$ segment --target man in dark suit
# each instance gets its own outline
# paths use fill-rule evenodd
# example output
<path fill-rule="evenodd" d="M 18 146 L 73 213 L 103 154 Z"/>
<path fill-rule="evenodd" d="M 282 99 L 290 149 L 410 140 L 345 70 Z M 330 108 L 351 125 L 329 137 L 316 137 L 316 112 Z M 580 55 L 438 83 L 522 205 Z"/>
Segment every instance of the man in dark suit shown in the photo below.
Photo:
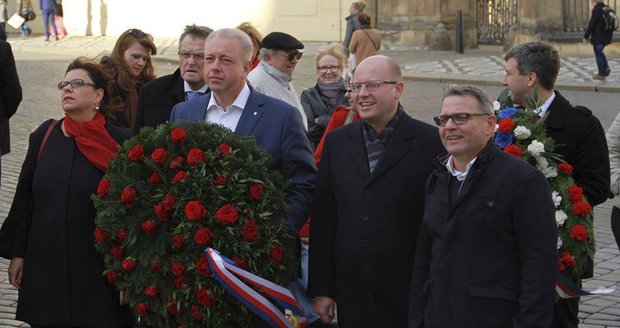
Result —
<path fill-rule="evenodd" d="M 10 152 L 10 143 L 9 120 L 16 111 L 22 99 L 22 90 L 16 68 L 14 58 L 10 44 L 0 39 L 0 156 L 4 155 Z M 1 160 L 0 162 L 0 171 L 1 169 Z"/>
<path fill-rule="evenodd" d="M 549 327 L 554 301 L 557 264 L 557 243 L 558 233 L 555 218 L 555 208 L 545 176 L 527 163 L 501 151 L 492 140 L 496 123 L 492 102 L 482 90 L 468 86 L 449 86 L 443 99 L 440 114 L 435 119 L 442 142 L 449 154 L 436 162 L 436 169 L 427 182 L 425 211 L 420 234 L 414 267 L 410 303 L 410 328 L 435 327 L 440 328 L 463 327 L 491 328 L 512 327 Z"/>
<path fill-rule="evenodd" d="M 610 169 L 607 144 L 604 130 L 596 116 L 587 107 L 571 105 L 559 92 L 553 90 L 560 68 L 560 60 L 558 52 L 549 44 L 542 42 L 527 42 L 515 46 L 505 54 L 506 66 L 504 84 L 509 89 L 511 98 L 514 103 L 526 107 L 525 94 L 534 95 L 537 88 L 538 98 L 537 111 L 544 121 L 547 135 L 555 140 L 557 146 L 555 152 L 561 154 L 563 159 L 574 167 L 573 177 L 577 185 L 583 188 L 585 195 L 592 206 L 603 203 L 610 194 Z M 552 327 L 563 328 L 578 327 L 579 297 L 569 299 L 559 299 L 555 307 Z M 588 278 L 592 276 L 591 272 L 582 278 Z"/>
<path fill-rule="evenodd" d="M 206 94 L 208 88 L 203 78 L 204 58 L 204 42 L 212 30 L 206 26 L 187 25 L 180 37 L 178 47 L 179 67 L 173 74 L 162 76 L 144 85 L 141 90 L 138 101 L 135 127 L 133 133 L 137 134 L 141 128 L 147 126 L 154 127 L 168 121 L 173 105 Z"/>
<path fill-rule="evenodd" d="M 314 308 L 325 323 L 334 319 L 334 309 L 337 302 L 339 327 L 407 327 L 408 294 L 418 232 L 424 209 L 424 183 L 432 170 L 431 159 L 445 152 L 440 142 L 436 128 L 407 116 L 399 102 L 404 86 L 399 65 L 390 58 L 383 56 L 373 56 L 362 61 L 356 69 L 351 85 L 351 101 L 362 119 L 328 133 L 322 155 L 312 214 L 308 295 L 314 298 Z"/>
<path fill-rule="evenodd" d="M 252 42 L 244 32 L 237 29 L 222 29 L 211 33 L 205 43 L 205 55 L 204 76 L 211 92 L 204 96 L 175 105 L 170 116 L 170 121 L 186 120 L 191 121 L 205 121 L 220 124 L 232 130 L 239 136 L 254 136 L 259 146 L 271 156 L 268 168 L 280 171 L 286 179 L 291 179 L 293 184 L 287 195 L 287 201 L 291 212 L 283 221 L 284 226 L 290 234 L 295 236 L 306 221 L 312 196 L 316 171 L 309 142 L 301 120 L 294 107 L 280 100 L 260 94 L 249 87 L 246 80 L 249 70 L 252 51 Z"/>
<path fill-rule="evenodd" d="M 605 3 L 601 0 L 591 0 L 593 7 L 590 19 L 582 40 L 584 44 L 588 43 L 589 38 L 592 45 L 597 65 L 598 71 L 592 78 L 596 80 L 604 80 L 610 74 L 611 70 L 608 65 L 607 59 L 603 51 L 606 46 L 612 43 L 613 30 L 605 30 L 603 19 L 604 10 L 608 10 L 609 8 L 605 9 Z"/>

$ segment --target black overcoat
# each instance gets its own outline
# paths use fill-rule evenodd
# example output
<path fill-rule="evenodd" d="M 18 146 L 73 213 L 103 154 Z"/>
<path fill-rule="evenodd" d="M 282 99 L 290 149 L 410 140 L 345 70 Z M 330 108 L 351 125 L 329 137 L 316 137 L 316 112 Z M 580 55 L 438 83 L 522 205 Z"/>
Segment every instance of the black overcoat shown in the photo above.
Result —
<path fill-rule="evenodd" d="M 64 136 L 59 121 L 52 132 L 38 161 L 36 157 L 43 136 L 51 121 L 46 121 L 30 135 L 28 151 L 20 175 L 15 195 L 7 221 L 16 220 L 10 257 L 24 257 L 23 277 L 19 291 L 16 319 L 37 325 L 71 327 L 118 327 L 119 314 L 118 295 L 115 289 L 102 275 L 104 269 L 103 256 L 96 252 L 94 245 L 94 225 L 95 209 L 91 197 L 95 192 L 103 173 L 89 162 L 78 149 L 73 138 Z M 128 137 L 119 127 L 107 123 L 106 127 L 112 137 L 120 144 Z"/>
<path fill-rule="evenodd" d="M 599 1 L 593 8 L 591 12 L 591 16 L 588 25 L 584 34 L 584 38 L 589 39 L 592 45 L 600 44 L 607 45 L 611 43 L 613 35 L 613 31 L 605 31 L 603 25 L 603 8 L 605 4 Z"/>
<path fill-rule="evenodd" d="M 310 258 L 308 294 L 313 297 L 328 296 L 336 300 L 338 308 L 338 319 L 340 328 L 355 327 L 407 327 L 408 296 L 416 243 L 424 206 L 424 188 L 425 182 L 432 170 L 432 159 L 445 152 L 436 128 L 403 114 L 386 146 L 383 155 L 372 174 L 370 173 L 361 120 L 342 127 L 328 134 L 322 156 L 314 204 L 310 237 Z"/>
<path fill-rule="evenodd" d="M 185 101 L 184 88 L 184 81 L 180 75 L 180 69 L 178 69 L 172 74 L 163 76 L 156 79 L 145 84 L 140 91 L 137 106 L 136 120 L 133 133 L 137 134 L 141 128 L 146 126 L 155 127 L 160 124 L 166 123 L 169 119 L 173 107 L 178 103 Z"/>
<path fill-rule="evenodd" d="M 11 48 L 10 44 L 0 39 L 0 156 L 10 152 L 9 119 L 14 115 L 22 99 L 22 90 L 16 69 L 14 57 Z"/>

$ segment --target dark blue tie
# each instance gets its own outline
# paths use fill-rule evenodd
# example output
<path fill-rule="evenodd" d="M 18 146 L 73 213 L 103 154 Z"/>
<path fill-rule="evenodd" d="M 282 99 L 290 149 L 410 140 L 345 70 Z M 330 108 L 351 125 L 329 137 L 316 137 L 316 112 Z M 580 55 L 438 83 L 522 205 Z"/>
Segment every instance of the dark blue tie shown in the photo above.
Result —
<path fill-rule="evenodd" d="M 185 92 L 186 98 L 186 100 L 190 100 L 194 99 L 203 95 L 203 93 L 201 92 L 187 91 Z"/>

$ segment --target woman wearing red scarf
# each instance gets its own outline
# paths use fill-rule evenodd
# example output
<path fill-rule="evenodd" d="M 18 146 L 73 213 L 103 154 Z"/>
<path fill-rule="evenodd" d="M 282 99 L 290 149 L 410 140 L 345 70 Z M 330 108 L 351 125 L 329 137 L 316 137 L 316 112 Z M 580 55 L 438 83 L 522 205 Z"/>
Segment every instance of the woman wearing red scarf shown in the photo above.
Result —
<path fill-rule="evenodd" d="M 42 148 L 42 142 L 53 120 L 48 120 L 30 135 L 28 152 L 24 161 L 10 212 L 5 222 L 10 222 L 14 225 L 9 250 L 0 255 L 10 258 L 9 282 L 19 290 L 16 319 L 27 322 L 33 327 L 122 327 L 125 319 L 119 303 L 118 291 L 102 276 L 104 270 L 103 259 L 95 250 L 93 233 L 95 209 L 90 197 L 96 190 L 98 183 L 107 169 L 108 162 L 115 154 L 119 145 L 129 137 L 121 128 L 108 124 L 102 114 L 108 99 L 107 88 L 108 78 L 99 64 L 78 59 L 69 64 L 64 80 L 57 84 L 65 117 L 52 127 Z"/>

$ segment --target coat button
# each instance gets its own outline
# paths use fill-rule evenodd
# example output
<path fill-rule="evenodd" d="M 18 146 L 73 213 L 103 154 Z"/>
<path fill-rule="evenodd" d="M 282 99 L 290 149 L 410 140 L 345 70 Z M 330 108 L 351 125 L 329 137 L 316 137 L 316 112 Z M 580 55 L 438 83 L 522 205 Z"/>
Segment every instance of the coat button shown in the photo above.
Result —
<path fill-rule="evenodd" d="M 362 264 L 362 269 L 364 272 L 368 272 L 369 270 L 369 269 L 368 265 L 364 264 L 363 266 Z"/>
<path fill-rule="evenodd" d="M 370 191 L 367 189 L 365 189 L 363 193 L 365 197 L 366 196 L 370 196 Z"/>
<path fill-rule="evenodd" d="M 493 208 L 495 207 L 495 203 L 492 201 L 488 201 L 487 205 L 488 205 L 489 208 Z"/>
<path fill-rule="evenodd" d="M 369 219 L 367 215 L 363 215 L 362 217 L 362 221 L 366 222 L 367 220 L 368 222 L 368 218 Z"/>
<path fill-rule="evenodd" d="M 367 240 L 362 240 L 362 245 L 364 248 L 368 247 L 368 243 Z"/>

